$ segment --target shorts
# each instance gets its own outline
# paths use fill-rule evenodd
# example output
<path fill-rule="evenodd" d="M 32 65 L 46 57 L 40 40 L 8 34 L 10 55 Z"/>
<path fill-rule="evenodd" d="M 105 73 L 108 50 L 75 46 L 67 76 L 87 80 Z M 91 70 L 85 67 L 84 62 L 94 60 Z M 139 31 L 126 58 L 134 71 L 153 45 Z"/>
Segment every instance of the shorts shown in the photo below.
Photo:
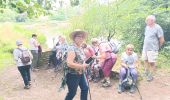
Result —
<path fill-rule="evenodd" d="M 156 62 L 156 61 L 158 57 L 158 51 L 143 51 L 142 54 L 142 59 L 144 60 L 148 60 L 148 62 Z"/>

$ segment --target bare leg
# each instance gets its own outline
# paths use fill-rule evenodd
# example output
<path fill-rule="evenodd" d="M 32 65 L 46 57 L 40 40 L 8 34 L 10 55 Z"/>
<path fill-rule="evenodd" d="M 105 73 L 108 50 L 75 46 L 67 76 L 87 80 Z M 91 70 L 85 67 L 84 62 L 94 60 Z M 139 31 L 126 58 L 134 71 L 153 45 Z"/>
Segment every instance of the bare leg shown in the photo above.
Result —
<path fill-rule="evenodd" d="M 156 70 L 156 66 L 155 62 L 148 63 L 150 64 L 150 72 L 153 74 L 155 74 Z"/>
<path fill-rule="evenodd" d="M 144 61 L 145 73 L 147 75 L 149 73 L 150 67 L 148 60 L 146 60 Z"/>

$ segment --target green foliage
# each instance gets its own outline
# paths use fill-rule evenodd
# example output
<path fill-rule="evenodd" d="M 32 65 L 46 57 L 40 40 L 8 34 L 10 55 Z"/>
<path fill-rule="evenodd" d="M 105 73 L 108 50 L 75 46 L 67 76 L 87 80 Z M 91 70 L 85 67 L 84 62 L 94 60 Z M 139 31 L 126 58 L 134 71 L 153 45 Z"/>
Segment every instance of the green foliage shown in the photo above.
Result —
<path fill-rule="evenodd" d="M 44 35 L 43 34 L 38 32 L 38 31 L 34 29 L 30 29 L 23 27 L 25 25 L 22 23 L 7 23 L 9 24 L 5 24 L 1 25 L 0 23 L 0 35 L 3 37 L 0 37 L 0 55 L 1 53 L 0 58 L 0 69 L 7 65 L 9 66 L 14 63 L 13 57 L 12 53 L 14 48 L 16 47 L 15 42 L 17 39 L 21 39 L 23 41 L 24 45 L 24 46 L 29 47 L 29 39 L 30 39 L 32 34 L 35 33 L 38 35 L 38 40 L 41 44 L 45 44 L 46 39 Z M 9 35 L 4 35 L 8 33 L 5 32 L 8 32 Z M 7 36 L 11 35 L 10 36 L 10 37 Z M 10 29 L 8 30 L 5 29 Z"/>
<path fill-rule="evenodd" d="M 3 42 L 5 41 L 0 41 L 0 49 L 1 47 L 0 54 L 1 54 L 0 57 L 0 72 L 2 68 L 3 69 L 5 65 L 6 65 L 10 66 L 13 62 L 14 64 L 14 62 L 12 58 L 12 54 L 14 46 L 14 44 L 13 46 L 10 42 L 9 44 L 9 41 Z"/>
<path fill-rule="evenodd" d="M 170 57 L 170 45 L 166 45 L 160 52 L 159 54 L 158 61 L 158 67 L 170 67 L 169 64 L 170 66 L 170 59 L 169 61 Z"/>
<path fill-rule="evenodd" d="M 38 41 L 42 44 L 44 44 L 46 40 L 45 36 L 41 33 L 40 33 L 37 31 L 33 29 L 29 30 L 31 29 L 27 29 L 23 27 L 22 28 L 22 23 L 21 25 L 18 24 L 14 25 L 13 30 L 13 31 L 23 35 L 24 36 L 26 36 L 24 37 L 28 39 L 33 35 L 31 34 L 36 33 L 38 36 Z M 28 44 L 27 43 L 27 45 L 28 45 Z"/>
<path fill-rule="evenodd" d="M 28 5 L 22 0 L 18 0 L 16 3 L 16 8 L 19 10 L 16 10 L 20 13 L 23 13 L 27 11 Z"/>
<path fill-rule="evenodd" d="M 78 6 L 79 4 L 79 0 L 70 0 L 71 6 Z"/>
<path fill-rule="evenodd" d="M 116 0 L 113 2 L 109 2 L 106 4 L 101 4 L 96 0 L 87 0 L 82 4 L 84 7 L 83 14 L 79 16 L 74 17 L 71 21 L 72 25 L 69 30 L 77 29 L 78 28 L 83 29 L 89 32 L 90 34 L 91 35 L 87 38 L 89 39 L 92 37 L 107 37 L 108 41 L 111 38 L 115 38 L 120 40 L 122 44 L 122 48 L 129 43 L 131 43 L 135 45 L 135 52 L 141 53 L 143 44 L 145 27 L 145 17 L 152 14 L 155 15 L 157 19 L 157 23 L 163 28 L 164 32 L 165 39 L 166 41 L 170 41 L 170 34 L 169 36 L 170 30 L 170 1 L 168 0 Z M 158 66 L 163 66 L 167 67 L 170 63 L 169 59 L 170 55 L 170 48 L 169 51 L 163 48 L 160 53 L 158 61 Z"/>
<path fill-rule="evenodd" d="M 51 10 L 51 2 L 48 0 L 46 3 L 45 8 L 43 8 L 41 4 L 40 5 L 37 1 L 25 0 L 10 0 L 7 2 L 5 2 L 3 0 L 2 5 L 0 1 L 0 8 L 7 8 L 7 7 L 11 9 L 16 11 L 16 12 L 20 14 L 25 13 L 27 13 L 27 16 L 30 18 L 34 18 L 38 17 L 42 15 L 46 15 L 49 13 L 47 12 L 50 8 Z M 3 11 L 1 10 L 0 10 L 1 12 Z"/>
<path fill-rule="evenodd" d="M 30 4 L 31 2 L 31 0 L 24 0 L 26 4 Z"/>
<path fill-rule="evenodd" d="M 59 9 L 58 11 L 50 13 L 52 14 L 50 17 L 50 19 L 55 20 L 61 21 L 66 20 L 66 14 L 64 9 Z"/>
<path fill-rule="evenodd" d="M 15 21 L 15 18 L 17 14 L 16 12 L 10 9 L 8 9 L 0 8 L 0 22 L 11 21 Z"/>
<path fill-rule="evenodd" d="M 99 37 L 103 36 L 108 38 L 108 40 L 111 38 L 121 39 L 125 45 L 129 43 L 133 43 L 137 49 L 136 51 L 139 52 L 142 50 L 143 40 L 144 37 L 145 21 L 146 16 L 153 14 L 158 18 L 157 22 L 161 24 L 161 25 L 164 24 L 163 27 L 169 23 L 169 16 L 167 15 L 170 15 L 169 11 L 170 9 L 161 5 L 165 4 L 164 0 L 159 0 L 159 3 L 155 3 L 158 5 L 152 5 L 152 1 L 144 0 L 118 0 L 113 2 L 109 2 L 106 4 L 99 4 L 98 0 L 92 0 L 94 1 L 88 0 L 88 4 L 86 1 L 86 7 L 84 7 L 85 9 L 84 14 L 79 17 L 76 17 L 72 19 L 72 25 L 73 29 L 78 28 L 86 30 L 90 33 L 90 36 L 95 37 Z M 167 35 L 169 31 L 167 31 L 169 26 L 168 25 L 165 29 L 164 27 L 165 32 L 165 36 Z M 169 5 L 169 0 L 165 3 Z"/>
<path fill-rule="evenodd" d="M 36 4 L 35 2 L 33 6 L 29 6 L 27 11 L 28 15 L 29 18 L 38 17 L 41 15 L 46 15 L 47 14 L 45 10 L 37 3 Z"/>

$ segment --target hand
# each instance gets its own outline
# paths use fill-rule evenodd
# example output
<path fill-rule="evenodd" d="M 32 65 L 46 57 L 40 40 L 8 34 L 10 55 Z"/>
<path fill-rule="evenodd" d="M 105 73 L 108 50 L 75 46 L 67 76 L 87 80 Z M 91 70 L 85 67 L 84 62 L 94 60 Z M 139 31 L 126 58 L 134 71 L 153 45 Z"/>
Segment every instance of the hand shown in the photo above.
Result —
<path fill-rule="evenodd" d="M 88 67 L 89 65 L 90 64 L 86 64 L 84 61 L 83 66 L 84 69 Z"/>
<path fill-rule="evenodd" d="M 93 55 L 92 58 L 97 59 L 97 56 L 95 55 Z"/>

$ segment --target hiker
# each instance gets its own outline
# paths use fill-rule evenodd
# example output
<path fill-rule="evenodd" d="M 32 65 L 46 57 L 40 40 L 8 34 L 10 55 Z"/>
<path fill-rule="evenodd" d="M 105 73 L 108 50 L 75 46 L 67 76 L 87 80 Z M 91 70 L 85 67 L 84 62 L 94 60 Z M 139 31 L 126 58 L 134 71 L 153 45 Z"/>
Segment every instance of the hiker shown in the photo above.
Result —
<path fill-rule="evenodd" d="M 40 45 L 37 40 L 37 35 L 36 34 L 32 34 L 32 38 L 30 40 L 30 46 L 31 48 L 30 49 L 33 56 L 32 65 L 31 66 L 33 71 L 39 70 L 38 69 L 38 58 L 39 60 L 38 56 L 39 58 L 38 49 L 39 44 Z"/>
<path fill-rule="evenodd" d="M 145 35 L 142 54 L 143 61 L 144 59 L 145 72 L 147 80 L 148 81 L 152 81 L 153 79 L 153 75 L 156 71 L 156 63 L 158 56 L 158 50 L 160 50 L 160 49 L 163 44 L 165 40 L 164 39 L 164 34 L 162 29 L 161 26 L 156 23 L 156 19 L 154 15 L 150 15 L 146 17 L 146 21 L 145 21 L 147 26 L 146 26 L 144 35 Z"/>
<path fill-rule="evenodd" d="M 94 61 L 92 65 L 92 77 L 94 82 L 98 82 L 100 79 L 101 77 L 102 79 L 103 75 L 101 67 L 99 60 L 100 59 L 94 59 Z M 92 46 L 91 44 L 91 46 L 94 53 L 93 57 L 95 54 L 96 56 L 99 55 L 99 40 L 96 38 L 92 38 L 91 41 Z"/>
<path fill-rule="evenodd" d="M 91 46 L 96 56 L 98 55 L 99 51 L 99 40 L 96 38 L 92 38 L 91 40 L 92 46 Z"/>
<path fill-rule="evenodd" d="M 67 58 L 67 62 L 68 72 L 66 76 L 66 83 L 68 88 L 68 92 L 65 98 L 65 100 L 73 100 L 73 99 L 76 94 L 78 86 L 80 87 L 81 91 L 81 95 L 80 100 L 87 100 L 88 92 L 88 85 L 85 73 L 85 70 L 88 65 L 89 64 L 85 64 L 85 56 L 81 48 L 81 46 L 83 42 L 86 38 L 87 34 L 87 32 L 79 30 L 75 30 L 77 31 L 73 31 L 70 35 L 71 40 L 72 38 L 73 43 L 68 47 Z"/>
<path fill-rule="evenodd" d="M 102 82 L 102 86 L 104 87 L 108 87 L 111 86 L 110 79 L 111 72 L 114 65 L 117 59 L 117 58 L 116 54 L 113 53 L 111 48 L 108 44 L 107 42 L 102 42 L 104 43 L 100 43 L 99 46 L 99 55 L 94 58 L 99 59 L 101 66 L 104 76 L 104 79 L 100 82 Z"/>
<path fill-rule="evenodd" d="M 42 46 L 40 44 L 38 47 L 38 60 L 37 67 L 40 67 L 40 60 L 42 53 Z"/>
<path fill-rule="evenodd" d="M 51 50 L 51 52 L 49 56 L 48 65 L 48 67 L 51 67 L 51 62 L 53 65 L 55 69 L 57 65 L 57 63 L 56 53 L 57 51 L 57 46 L 59 46 L 59 42 L 57 42 L 55 46 L 54 44 L 54 46 Z"/>
<path fill-rule="evenodd" d="M 60 44 L 59 48 L 61 51 L 63 56 L 67 54 L 64 54 L 67 52 L 67 48 L 68 48 L 67 42 L 65 36 L 60 35 L 59 38 L 59 42 Z"/>
<path fill-rule="evenodd" d="M 17 48 L 15 48 L 13 52 L 14 58 L 16 62 L 18 69 L 23 79 L 25 87 L 24 85 L 24 89 L 29 89 L 31 84 L 31 77 L 30 73 L 31 63 L 32 63 L 31 59 L 33 59 L 33 57 L 31 53 L 27 48 L 23 47 L 23 43 L 19 40 L 16 41 Z M 29 54 L 30 60 L 28 63 L 24 64 L 21 59 L 22 55 L 22 53 L 25 49 L 28 54 Z"/>
<path fill-rule="evenodd" d="M 137 55 L 134 51 L 134 46 L 132 44 L 128 44 L 126 47 L 126 48 L 125 52 L 122 53 L 121 58 L 121 67 L 119 75 L 119 82 L 118 89 L 118 93 L 120 93 L 124 91 L 125 91 L 126 87 L 122 84 L 125 84 L 123 83 L 125 79 L 126 77 L 127 79 L 127 71 L 129 71 L 130 75 L 130 76 L 132 79 L 132 84 L 130 86 L 130 93 L 134 93 L 136 89 L 136 86 L 135 86 L 137 82 L 137 72 L 136 68 L 138 65 L 138 59 Z"/>
<path fill-rule="evenodd" d="M 66 59 L 66 55 L 68 47 L 65 37 L 65 36 L 60 35 L 58 38 L 59 40 L 59 44 L 61 44 L 57 46 L 56 49 L 57 65 L 57 66 L 55 70 L 59 68 L 60 66 L 61 68 L 63 63 Z"/>

